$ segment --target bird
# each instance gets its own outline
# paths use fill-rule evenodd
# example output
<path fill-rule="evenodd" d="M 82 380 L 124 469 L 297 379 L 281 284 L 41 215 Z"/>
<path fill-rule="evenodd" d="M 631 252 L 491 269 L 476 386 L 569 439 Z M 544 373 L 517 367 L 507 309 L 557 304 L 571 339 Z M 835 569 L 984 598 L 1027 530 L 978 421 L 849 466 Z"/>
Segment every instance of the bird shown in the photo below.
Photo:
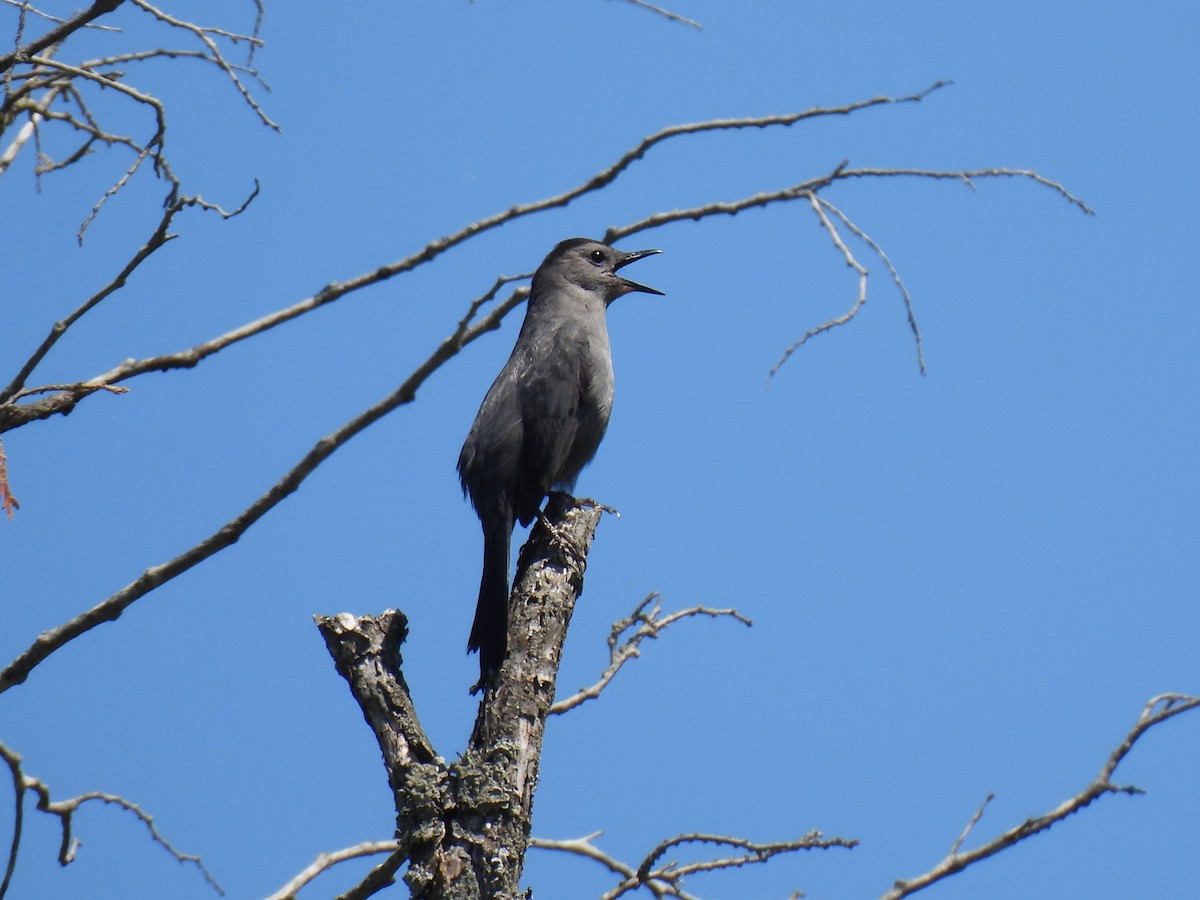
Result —
<path fill-rule="evenodd" d="M 661 250 L 621 251 L 595 239 L 573 238 L 558 242 L 533 275 L 525 317 L 512 352 L 483 399 L 456 463 L 461 486 L 479 518 L 483 534 L 483 566 L 475 615 L 468 642 L 468 652 L 479 651 L 480 681 L 475 687 L 491 688 L 507 653 L 510 543 L 515 521 L 527 526 L 538 516 L 544 498 L 552 491 L 572 492 L 581 470 L 592 460 L 608 427 L 614 396 L 612 359 L 606 321 L 606 308 L 619 297 L 635 291 L 663 296 L 663 292 L 618 275 L 620 269 Z"/>

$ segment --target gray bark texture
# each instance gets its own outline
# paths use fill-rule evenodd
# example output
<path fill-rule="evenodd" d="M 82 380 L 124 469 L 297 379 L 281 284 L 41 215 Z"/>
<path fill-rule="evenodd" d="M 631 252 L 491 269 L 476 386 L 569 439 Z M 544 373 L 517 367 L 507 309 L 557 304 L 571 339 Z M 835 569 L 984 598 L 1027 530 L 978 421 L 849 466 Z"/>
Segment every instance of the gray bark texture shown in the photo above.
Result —
<path fill-rule="evenodd" d="M 407 636 L 407 620 L 401 612 L 390 609 L 377 616 L 317 616 L 316 621 L 339 673 L 345 678 L 379 744 L 395 801 L 400 849 L 346 897 L 368 897 L 393 881 L 393 874 L 407 861 L 406 880 L 413 898 L 431 900 L 514 900 L 519 896 L 547 712 L 554 699 L 556 679 L 569 620 L 582 587 L 586 558 L 602 511 L 598 507 L 555 493 L 520 554 L 510 605 L 508 655 L 494 688 L 484 692 L 469 744 L 457 761 L 448 763 L 438 755 L 421 726 L 401 669 L 400 647 Z"/>

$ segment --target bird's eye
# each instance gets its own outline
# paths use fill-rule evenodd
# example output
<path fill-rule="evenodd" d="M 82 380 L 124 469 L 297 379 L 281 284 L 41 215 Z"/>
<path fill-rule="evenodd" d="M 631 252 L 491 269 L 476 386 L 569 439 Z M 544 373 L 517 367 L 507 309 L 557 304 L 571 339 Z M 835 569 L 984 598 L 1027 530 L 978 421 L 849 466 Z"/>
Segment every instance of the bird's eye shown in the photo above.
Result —
<path fill-rule="evenodd" d="M 596 264 L 601 264 L 605 262 L 605 253 L 601 250 L 594 250 L 588 255 L 591 261 Z"/>

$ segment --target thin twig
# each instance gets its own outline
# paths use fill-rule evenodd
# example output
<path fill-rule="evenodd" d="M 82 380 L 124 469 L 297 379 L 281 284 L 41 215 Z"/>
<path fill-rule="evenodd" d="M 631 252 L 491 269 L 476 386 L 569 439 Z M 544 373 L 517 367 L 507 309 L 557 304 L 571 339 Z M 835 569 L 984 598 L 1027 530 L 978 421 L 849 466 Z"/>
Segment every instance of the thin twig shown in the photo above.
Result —
<path fill-rule="evenodd" d="M 147 159 L 152 160 L 155 172 L 172 183 L 170 197 L 177 192 L 178 182 L 171 173 L 169 165 L 162 154 L 166 131 L 166 110 L 161 101 L 149 94 L 132 87 L 108 74 L 56 61 L 47 55 L 30 57 L 28 61 L 37 66 L 61 72 L 74 78 L 95 83 L 102 87 L 116 91 L 153 110 L 156 124 L 154 132 L 144 144 L 139 144 L 131 139 L 103 134 L 102 139 L 109 143 L 123 143 L 135 149 L 134 160 L 122 175 L 108 188 L 83 221 L 77 234 L 78 241 L 82 244 L 85 232 L 107 202 L 124 187 Z M 86 131 L 88 127 L 72 119 L 68 119 L 74 125 Z"/>
<path fill-rule="evenodd" d="M 81 63 L 81 68 L 94 69 L 113 66 L 124 63 L 164 59 L 197 59 L 250 76 L 265 90 L 271 90 L 270 86 L 255 68 L 225 61 L 223 67 L 218 59 L 205 51 L 157 48 L 152 50 L 129 52 L 94 59 Z"/>
<path fill-rule="evenodd" d="M 814 193 L 808 192 L 808 197 L 821 225 L 828 233 L 835 247 L 841 254 L 846 264 L 858 273 L 858 288 L 856 296 L 851 306 L 846 312 L 810 329 L 798 340 L 785 349 L 781 357 L 769 371 L 768 377 L 773 377 L 798 349 L 806 344 L 811 338 L 848 323 L 855 318 L 867 300 L 867 284 L 869 273 L 867 269 L 859 263 L 841 237 L 836 227 L 826 215 L 822 203 Z"/>
<path fill-rule="evenodd" d="M 987 806 L 994 798 L 994 793 L 989 793 L 969 821 L 962 832 L 955 841 L 948 855 L 953 856 L 957 854 L 961 846 L 975 826 L 980 821 Z"/>
<path fill-rule="evenodd" d="M 712 609 L 701 605 L 677 611 L 662 617 L 661 596 L 653 592 L 639 603 L 631 615 L 614 623 L 608 641 L 610 662 L 595 683 L 579 690 L 575 694 L 556 701 L 548 711 L 552 715 L 565 713 L 589 700 L 597 698 L 629 660 L 640 656 L 640 644 L 647 639 L 655 639 L 670 626 L 681 619 L 704 615 L 714 618 L 731 617 L 749 627 L 753 623 L 735 609 Z M 646 608 L 652 604 L 648 613 Z"/>
<path fill-rule="evenodd" d="M 672 21 L 692 27 L 698 30 L 703 30 L 702 25 L 698 22 L 675 13 L 663 8 L 650 3 L 645 0 L 624 0 L 631 4 L 647 10 Z"/>
<path fill-rule="evenodd" d="M 922 375 L 926 373 L 926 368 L 923 349 L 923 339 L 916 319 L 911 297 L 900 275 L 883 249 L 863 231 L 842 211 L 824 198 L 819 198 L 820 205 L 834 213 L 845 225 L 848 229 L 871 248 L 886 267 L 901 295 L 909 325 L 914 339 L 919 369 Z"/>
<path fill-rule="evenodd" d="M 1011 178 L 1031 180 L 1054 191 L 1088 215 L 1094 215 L 1095 211 L 1061 184 L 1045 177 L 1033 170 L 1002 167 L 960 171 L 931 170 L 910 168 L 896 169 L 863 168 L 857 169 L 847 169 L 839 176 L 844 179 L 881 177 L 886 178 L 905 176 L 932 179 L 958 180 L 974 190 L 975 186 L 974 181 L 983 178 Z"/>
<path fill-rule="evenodd" d="M 96 202 L 81 223 L 77 237 L 81 243 L 87 230 L 111 198 L 122 190 L 149 159 L 157 176 L 170 182 L 167 203 L 179 193 L 180 185 L 164 152 L 166 111 L 161 101 L 145 91 L 129 84 L 123 72 L 113 67 L 123 63 L 156 59 L 196 58 L 214 66 L 228 78 L 242 98 L 263 123 L 278 131 L 278 125 L 270 119 L 246 85 L 249 78 L 268 91 L 269 87 L 252 67 L 253 51 L 263 43 L 259 35 L 263 13 L 262 0 L 253 0 L 256 13 L 253 33 L 245 34 L 214 26 L 199 25 L 176 18 L 146 0 L 129 1 L 168 27 L 189 33 L 203 44 L 204 50 L 174 50 L 163 48 L 115 54 L 74 64 L 53 61 L 52 56 L 69 34 L 90 24 L 90 20 L 121 5 L 124 0 L 97 0 L 88 11 L 58 24 L 39 39 L 21 45 L 25 12 L 30 6 L 22 3 L 16 43 L 19 49 L 0 58 L 0 65 L 6 89 L 0 116 L 5 121 L 29 105 L 23 96 L 33 90 L 48 88 L 60 96 L 64 95 L 79 107 L 80 112 L 48 110 L 34 114 L 0 158 L 0 175 L 30 137 L 38 146 L 40 160 L 33 171 L 39 177 L 68 168 L 93 150 L 96 142 L 127 147 L 134 153 L 131 163 Z M 105 92 L 122 95 L 154 110 L 156 126 L 148 140 L 140 141 L 111 131 L 91 114 L 79 86 L 90 84 Z M 63 159 L 41 159 L 41 127 L 44 122 L 63 123 L 89 136 L 75 150 Z M 224 56 L 223 45 L 244 43 L 249 49 L 247 65 L 234 64 Z M 17 91 L 11 89 L 13 82 L 25 82 Z"/>

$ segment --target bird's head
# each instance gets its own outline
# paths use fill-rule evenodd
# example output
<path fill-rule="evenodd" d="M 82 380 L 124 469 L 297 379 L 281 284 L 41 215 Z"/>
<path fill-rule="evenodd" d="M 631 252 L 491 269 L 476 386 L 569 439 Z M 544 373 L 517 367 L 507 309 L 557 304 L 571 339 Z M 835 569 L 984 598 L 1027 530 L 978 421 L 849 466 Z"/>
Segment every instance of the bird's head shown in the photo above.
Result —
<path fill-rule="evenodd" d="M 601 296 L 606 306 L 623 294 L 637 292 L 664 295 L 661 291 L 635 282 L 619 275 L 618 270 L 635 261 L 662 251 L 655 249 L 628 252 L 619 250 L 595 240 L 580 238 L 574 238 L 560 242 L 546 258 L 535 275 L 535 282 L 544 277 L 559 278 Z"/>

